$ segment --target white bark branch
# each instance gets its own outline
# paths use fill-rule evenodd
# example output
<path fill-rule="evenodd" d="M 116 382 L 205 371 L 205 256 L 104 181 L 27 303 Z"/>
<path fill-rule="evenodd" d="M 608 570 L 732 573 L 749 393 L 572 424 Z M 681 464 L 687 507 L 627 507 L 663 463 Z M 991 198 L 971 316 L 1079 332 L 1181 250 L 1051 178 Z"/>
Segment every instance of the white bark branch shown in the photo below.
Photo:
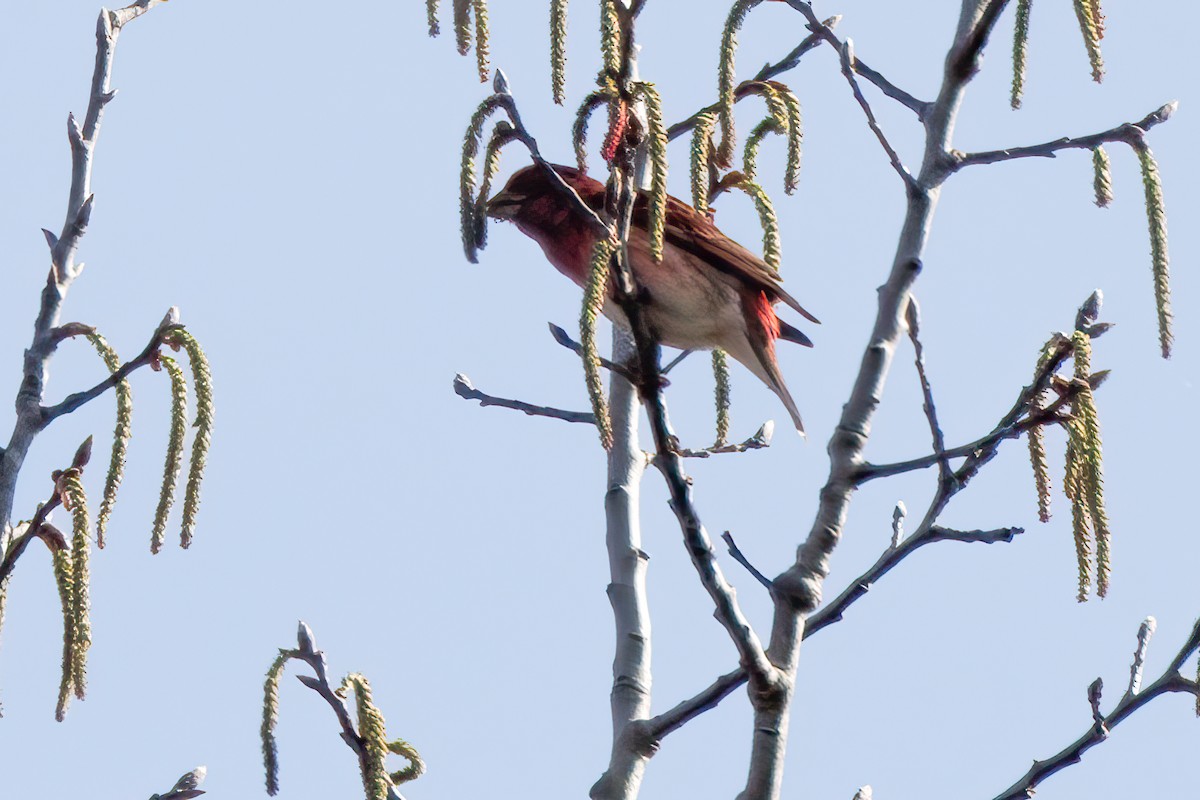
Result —
<path fill-rule="evenodd" d="M 94 154 L 104 110 L 116 93 L 111 87 L 111 76 L 117 40 L 124 25 L 160 4 L 164 0 L 139 0 L 131 5 L 116 11 L 101 10 L 96 27 L 97 52 L 87 108 L 80 127 L 73 114 L 68 117 L 68 131 L 72 156 L 72 173 L 64 224 L 58 237 L 47 231 L 46 236 L 51 252 L 51 266 L 35 322 L 32 343 L 25 352 L 22 381 L 16 401 L 17 419 L 8 444 L 0 458 L 0 529 L 11 520 L 17 478 L 32 442 L 43 426 L 42 407 L 48 364 L 57 344 L 54 330 L 59 323 L 62 304 L 71 285 L 83 267 L 75 262 L 76 252 L 89 220 L 93 201 L 91 182 Z"/>

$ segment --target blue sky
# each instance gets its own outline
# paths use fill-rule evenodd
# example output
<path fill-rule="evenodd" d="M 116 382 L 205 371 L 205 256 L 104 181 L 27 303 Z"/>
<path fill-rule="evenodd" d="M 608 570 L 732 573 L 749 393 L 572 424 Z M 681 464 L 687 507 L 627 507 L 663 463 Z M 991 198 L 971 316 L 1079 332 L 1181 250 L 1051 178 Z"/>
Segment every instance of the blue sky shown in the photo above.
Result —
<path fill-rule="evenodd" d="M 611 632 L 603 535 L 604 458 L 590 429 L 462 402 L 450 389 L 456 371 L 490 393 L 581 410 L 587 401 L 576 359 L 548 338 L 545 322 L 574 325 L 579 295 L 514 228 L 496 227 L 477 267 L 461 258 L 457 227 L 458 143 L 471 111 L 487 92 L 449 38 L 426 39 L 424 3 L 175 2 L 133 23 L 122 36 L 95 172 L 96 207 L 64 318 L 96 325 L 124 356 L 136 354 L 171 304 L 210 352 L 217 394 L 217 423 L 196 544 L 151 557 L 147 547 L 167 428 L 164 376 L 138 373 L 129 470 L 106 550 L 95 557 L 89 698 L 54 723 L 61 624 L 46 556 L 30 551 L 14 577 L 0 651 L 0 784 L 13 796 L 84 791 L 101 799 L 151 794 L 203 762 L 212 796 L 252 797 L 263 790 L 257 738 L 263 672 L 303 617 L 337 673 L 365 672 L 393 733 L 416 744 L 430 766 L 408 797 L 583 796 L 607 763 Z M 961 111 L 955 142 L 961 150 L 990 149 L 1103 130 L 1180 99 L 1179 115 L 1149 137 L 1165 179 L 1177 321 L 1175 358 L 1158 359 L 1141 182 L 1131 153 L 1113 147 L 1116 204 L 1096 210 L 1086 152 L 965 170 L 945 187 L 918 288 L 929 369 L 949 443 L 966 443 L 989 430 L 1031 375 L 1038 347 L 1099 286 L 1114 330 L 1097 344 L 1093 365 L 1114 370 L 1099 396 L 1116 559 L 1111 597 L 1077 605 L 1068 507 L 1040 526 L 1023 443 L 1010 444 L 943 516 L 956 528 L 1027 527 L 1013 545 L 936 544 L 912 556 L 836 624 L 803 646 L 785 796 L 849 797 L 866 782 L 882 797 L 991 797 L 1088 728 L 1087 684 L 1103 675 L 1112 703 L 1124 688 L 1139 622 L 1158 617 L 1146 674 L 1161 672 L 1200 615 L 1193 488 L 1197 355 L 1194 219 L 1199 208 L 1190 54 L 1197 12 L 1178 3 L 1110 4 L 1106 83 L 1093 85 L 1069 2 L 1035 7 L 1025 109 L 1008 110 L 1010 10 Z M 811 432 L 807 444 L 786 433 L 779 401 L 743 370 L 734 370 L 734 437 L 777 418 L 781 434 L 770 450 L 689 463 L 700 513 L 713 534 L 729 529 L 759 569 L 778 573 L 808 529 L 828 464 L 824 450 L 861 356 L 898 231 L 904 195 L 828 51 L 819 50 L 786 78 L 804 104 L 806 139 L 800 193 L 783 196 L 780 143 L 765 145 L 762 171 L 781 217 L 786 286 L 822 320 L 813 350 L 786 349 L 780 361 Z M 94 4 L 71 0 L 9 9 L 6 123 L 0 127 L 0 241 L 7 263 L 0 341 L 0 395 L 13 396 L 47 262 L 40 227 L 59 228 L 69 175 L 65 114 L 83 111 L 94 52 Z M 655 711 L 693 694 L 737 661 L 689 564 L 657 474 L 647 475 L 643 498 L 655 631 Z M 1188 796 L 1197 782 L 1200 727 L 1187 697 L 1164 697 L 1136 715 L 1078 765 L 1046 782 L 1038 797 Z M 545 3 L 492 2 L 492 64 L 505 68 L 528 124 L 551 159 L 570 161 L 569 124 L 598 64 L 593 3 L 572 4 L 567 109 L 550 102 Z M 819 15 L 839 13 L 860 57 L 921 98 L 934 94 L 959 4 L 943 0 L 922 5 L 820 2 Z M 669 121 L 713 101 L 723 5 L 651 1 L 641 20 L 641 75 L 659 85 Z M 649 768 L 643 797 L 732 797 L 741 786 L 751 724 L 742 693 L 668 740 Z M 355 762 L 320 699 L 288 678 L 279 727 L 283 798 L 353 797 L 361 790 Z M 836 594 L 887 546 L 894 501 L 923 509 L 934 473 L 874 483 L 857 494 L 826 592 Z M 910 351 L 901 348 L 867 454 L 880 463 L 929 452 Z M 38 441 L 23 474 L 16 514 L 28 517 L 80 440 L 112 430 L 109 398 L 60 421 Z M 693 358 L 673 374 L 668 401 L 684 442 L 700 445 L 712 437 L 708 359 Z M 783 56 L 805 33 L 795 13 L 770 5 L 753 13 L 741 39 L 739 77 Z M 103 367 L 85 343 L 66 343 L 52 365 L 52 398 L 97 381 Z M 921 134 L 910 113 L 867 90 L 883 126 L 910 166 L 920 158 Z M 759 237 L 750 205 L 730 198 L 718 205 L 721 228 L 750 245 Z M 749 615 L 766 631 L 771 607 L 750 577 L 727 565 Z M 672 148 L 672 193 L 686 197 L 686 144 Z M 1053 470 L 1061 469 L 1062 436 L 1050 434 Z M 743 110 L 743 133 L 760 112 Z M 505 171 L 525 163 L 512 149 Z"/>

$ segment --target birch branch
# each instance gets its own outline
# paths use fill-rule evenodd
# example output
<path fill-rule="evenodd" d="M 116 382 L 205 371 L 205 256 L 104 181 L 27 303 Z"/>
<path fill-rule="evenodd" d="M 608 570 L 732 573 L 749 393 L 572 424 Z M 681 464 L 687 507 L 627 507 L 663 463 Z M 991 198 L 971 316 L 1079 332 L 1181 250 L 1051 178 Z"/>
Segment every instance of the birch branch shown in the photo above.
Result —
<path fill-rule="evenodd" d="M 84 266 L 75 262 L 75 256 L 88 224 L 93 204 L 91 184 L 94 157 L 104 111 L 117 92 L 110 87 L 117 38 L 125 25 L 160 4 L 164 0 L 139 0 L 117 11 L 100 10 L 96 29 L 97 49 L 87 108 L 80 126 L 73 114 L 68 116 L 68 133 L 71 150 L 72 171 L 64 223 L 59 234 L 44 231 L 51 255 L 51 265 L 41 297 L 31 344 L 25 351 L 22 382 L 16 398 L 17 419 L 8 444 L 0 458 L 0 527 L 10 522 L 19 472 L 33 440 L 43 427 L 42 406 L 49 361 L 57 344 L 54 332 L 59 323 L 62 305 L 70 286 Z"/>
<path fill-rule="evenodd" d="M 924 160 L 914 183 L 907 187 L 907 211 L 889 278 L 878 294 L 879 307 L 873 332 L 849 398 L 829 446 L 831 461 L 829 477 L 821 492 L 819 510 L 807 539 L 799 548 L 795 564 L 773 581 L 775 609 L 768 656 L 783 676 L 778 694 L 768 702 L 756 703 L 749 775 L 739 800 L 777 799 L 780 794 L 790 708 L 804 627 L 804 617 L 819 605 L 823 582 L 829 572 L 832 554 L 841 537 L 858 470 L 898 341 L 904 330 L 903 316 L 929 234 L 942 182 L 950 175 L 951 134 L 961 101 L 1004 0 L 984 4 L 975 0 L 963 0 L 956 36 L 949 50 L 941 90 L 924 118 L 926 141 Z M 793 7 L 806 4 L 788 0 Z"/>
<path fill-rule="evenodd" d="M 1200 697 L 1200 687 L 1196 682 L 1183 677 L 1179 671 L 1183 663 L 1200 648 L 1200 621 L 1198 621 L 1188 639 L 1159 678 L 1139 692 L 1127 692 L 1109 714 L 1095 720 L 1088 730 L 1072 743 L 1051 757 L 1037 762 L 1014 784 L 997 796 L 994 800 L 1032 800 L 1036 790 L 1045 779 L 1066 768 L 1080 762 L 1087 751 L 1107 740 L 1110 731 L 1139 709 L 1158 697 L 1170 693 L 1185 693 Z M 1093 713 L 1097 713 L 1099 706 L 1099 688 L 1094 691 Z M 1144 658 L 1142 644 L 1143 634 L 1139 631 L 1139 653 Z"/>

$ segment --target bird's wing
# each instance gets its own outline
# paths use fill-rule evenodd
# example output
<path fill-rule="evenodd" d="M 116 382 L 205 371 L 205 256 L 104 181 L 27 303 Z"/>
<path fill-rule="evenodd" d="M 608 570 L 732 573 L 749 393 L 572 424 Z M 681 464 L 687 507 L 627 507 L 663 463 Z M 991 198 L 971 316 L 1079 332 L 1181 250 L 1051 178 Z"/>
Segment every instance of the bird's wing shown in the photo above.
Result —
<path fill-rule="evenodd" d="M 720 231 L 706 216 L 673 197 L 668 196 L 664 237 L 671 244 L 702 259 L 716 268 L 752 286 L 767 292 L 769 297 L 779 299 L 814 323 L 819 323 L 818 319 L 801 306 L 798 301 L 781 287 L 782 276 L 776 270 L 750 251 Z M 635 206 L 634 216 L 635 224 L 648 228 L 648 200 L 642 195 Z"/>

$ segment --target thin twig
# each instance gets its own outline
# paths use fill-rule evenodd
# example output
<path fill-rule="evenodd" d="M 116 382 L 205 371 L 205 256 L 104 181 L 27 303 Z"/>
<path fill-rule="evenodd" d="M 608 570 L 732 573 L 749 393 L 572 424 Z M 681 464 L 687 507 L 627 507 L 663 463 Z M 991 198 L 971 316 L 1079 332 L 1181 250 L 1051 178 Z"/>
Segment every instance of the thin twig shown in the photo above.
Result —
<path fill-rule="evenodd" d="M 1200 646 L 1200 622 L 1196 623 L 1190 637 L 1161 676 L 1141 692 L 1136 694 L 1126 693 L 1109 714 L 1094 722 L 1085 733 L 1058 753 L 1045 760 L 1035 761 L 1032 767 L 1016 782 L 1002 793 L 996 796 L 995 800 L 1028 800 L 1033 797 L 1036 789 L 1045 779 L 1067 767 L 1080 762 L 1084 753 L 1107 739 L 1108 733 L 1137 710 L 1159 696 L 1168 693 L 1180 692 L 1200 696 L 1200 686 L 1180 674 L 1179 670 L 1182 665 Z"/>
<path fill-rule="evenodd" d="M 602 238 L 609 238 L 612 234 L 612 229 L 578 194 L 557 172 L 551 163 L 542 156 L 537 141 L 524 125 L 514 98 L 508 88 L 507 80 L 501 71 L 497 69 L 497 78 L 495 82 L 495 96 L 497 104 L 506 111 L 513 127 L 513 137 L 525 145 L 535 163 L 542 169 L 555 191 L 559 192 L 576 213 L 588 224 L 594 234 Z"/>
<path fill-rule="evenodd" d="M 736 544 L 730 532 L 726 530 L 722 535 L 722 539 L 726 544 L 730 555 L 739 563 L 762 585 L 770 591 L 772 581 L 756 568 L 752 564 Z"/>
<path fill-rule="evenodd" d="M 365 741 L 358 733 L 351 717 L 348 702 L 345 698 L 339 696 L 328 680 L 326 658 L 324 652 L 316 649 L 311 631 L 305 623 L 301 622 L 298 638 L 299 649 L 291 652 L 292 657 L 305 662 L 313 669 L 316 677 L 301 675 L 296 678 L 307 687 L 318 693 L 332 707 L 341 729 L 341 738 L 358 756 L 362 774 L 367 775 L 369 755 Z M 388 785 L 388 800 L 405 800 L 393 785 Z"/>
<path fill-rule="evenodd" d="M 931 106 L 930 102 L 922 101 L 892 83 L 881 74 L 856 58 L 853 71 L 874 85 L 886 96 L 896 101 L 916 114 L 919 121 L 923 121 Z M 784 0 L 793 8 L 806 17 L 808 29 L 832 46 L 838 53 L 843 49 L 844 43 L 832 30 L 834 26 L 827 21 L 821 21 L 808 3 L 801 0 Z"/>
<path fill-rule="evenodd" d="M 455 376 L 453 387 L 456 394 L 464 399 L 478 401 L 482 407 L 495 406 L 520 411 L 528 415 L 557 419 L 572 423 L 595 424 L 595 416 L 587 412 L 579 412 L 534 405 L 520 401 L 491 396 L 476 389 L 467 376 L 460 373 Z"/>
<path fill-rule="evenodd" d="M 955 170 L 975 165 L 996 163 L 1015 159 L 1036 157 L 1055 158 L 1058 152 L 1067 149 L 1093 149 L 1105 143 L 1138 141 L 1149 129 L 1168 120 L 1177 108 L 1178 102 L 1171 102 L 1155 110 L 1139 121 L 1131 123 L 1124 123 L 1108 130 L 1080 137 L 1065 137 L 1035 145 L 972 153 L 953 152 Z"/>
<path fill-rule="evenodd" d="M 931 432 L 934 455 L 939 457 L 939 481 L 951 480 L 952 474 L 948 459 L 945 455 L 945 438 L 939 424 L 931 386 L 925 367 L 924 349 L 920 339 L 920 312 L 916 297 L 911 296 L 906 314 L 909 337 L 914 349 L 915 363 L 924 400 L 923 406 Z"/>
<path fill-rule="evenodd" d="M 860 484 L 875 479 L 926 468 L 943 463 L 947 460 L 961 457 L 972 458 L 995 448 L 1005 440 L 1018 437 L 1032 427 L 1062 421 L 1059 413 L 1083 387 L 1068 385 L 1056 400 L 1034 414 L 1029 414 L 1031 398 L 1038 397 L 1050 386 L 1053 375 L 1069 354 L 1069 347 L 1064 339 L 1047 360 L 1033 383 L 1023 388 L 1014 404 L 989 433 L 970 443 L 906 461 L 878 465 L 863 462 L 856 473 L 855 480 Z"/>
<path fill-rule="evenodd" d="M 842 72 L 849 84 L 855 99 L 863 110 L 870 128 L 888 156 L 891 165 L 908 187 L 914 187 L 914 178 L 905 166 L 896 150 L 891 145 L 878 122 L 870 105 L 863 94 L 855 77 L 853 45 L 851 39 L 846 39 L 840 51 L 840 59 Z"/>
<path fill-rule="evenodd" d="M 741 443 L 732 443 L 700 449 L 678 449 L 678 454 L 684 458 L 707 458 L 713 455 L 742 453 L 750 450 L 763 449 L 770 447 L 774 426 L 773 421 L 768 421 L 756 431 L 754 435 Z"/>
<path fill-rule="evenodd" d="M 167 324 L 159 327 L 147 345 L 138 356 L 122 365 L 106 378 L 87 390 L 70 394 L 56 405 L 46 407 L 42 410 L 43 428 L 58 417 L 72 412 L 116 386 L 136 370 L 152 363 L 164 341 L 173 331 L 184 329 L 182 324 Z"/>
<path fill-rule="evenodd" d="M 25 532 L 20 536 L 9 542 L 0 561 L 0 587 L 4 586 L 14 570 L 17 561 L 27 548 L 31 541 L 39 536 L 41 528 L 54 508 L 62 504 L 57 484 L 49 499 L 38 507 Z"/>
<path fill-rule="evenodd" d="M 820 630 L 841 620 L 846 610 L 869 591 L 874 584 L 894 568 L 907 556 L 924 546 L 939 541 L 992 544 L 1001 542 L 1008 543 L 1025 530 L 1019 527 L 1010 527 L 987 530 L 959 531 L 932 525 L 902 541 L 898 547 L 889 547 L 869 569 L 859 576 L 840 594 L 809 617 L 806 624 L 804 635 L 806 639 Z"/>
<path fill-rule="evenodd" d="M 76 264 L 75 256 L 90 219 L 93 203 L 91 184 L 95 151 L 105 107 L 116 95 L 110 84 L 116 45 L 123 26 L 159 4 L 164 0 L 139 0 L 127 7 L 113 11 L 102 9 L 96 23 L 96 55 L 87 108 L 81 126 L 73 115 L 68 116 L 68 137 L 71 149 L 72 172 L 64 223 L 58 236 L 45 230 L 46 240 L 51 252 L 51 266 L 42 292 L 31 345 L 25 351 L 22 380 L 16 400 L 17 417 L 8 445 L 0 459 L 0 528 L 11 520 L 18 474 L 33 441 L 44 426 L 42 404 L 50 359 L 57 345 L 54 335 L 68 290 L 82 270 L 82 264 Z"/>
<path fill-rule="evenodd" d="M 552 323 L 547 323 L 554 341 L 582 358 L 585 354 L 582 345 L 572 339 L 565 329 Z M 637 379 L 633 372 L 627 367 L 603 357 L 599 357 L 600 366 L 620 375 L 632 383 L 637 384 Z"/>

